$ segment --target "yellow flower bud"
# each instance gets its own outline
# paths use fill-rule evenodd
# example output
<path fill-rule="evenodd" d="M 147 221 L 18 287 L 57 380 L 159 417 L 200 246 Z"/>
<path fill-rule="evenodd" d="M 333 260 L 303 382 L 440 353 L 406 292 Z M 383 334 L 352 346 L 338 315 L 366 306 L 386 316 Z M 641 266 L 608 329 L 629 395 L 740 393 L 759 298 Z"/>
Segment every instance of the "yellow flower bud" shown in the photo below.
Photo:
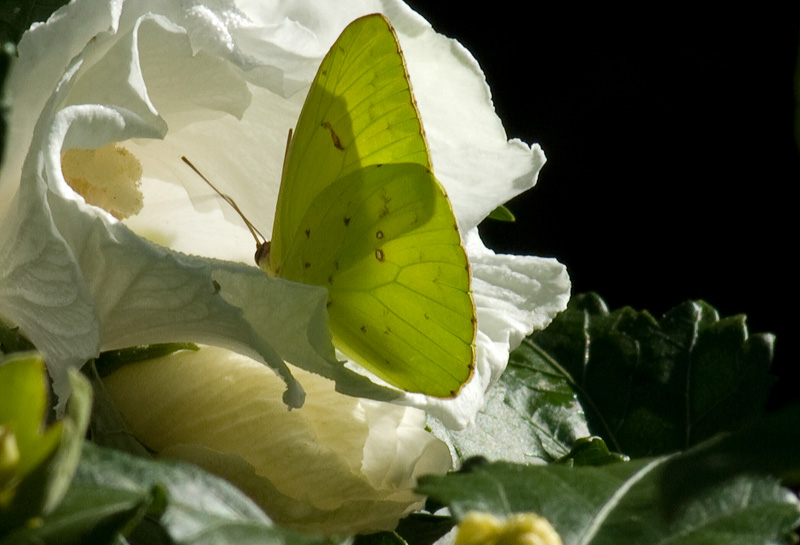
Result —
<path fill-rule="evenodd" d="M 454 545 L 562 545 L 562 540 L 551 524 L 544 518 L 532 513 L 517 513 L 504 520 L 488 513 L 478 512 L 469 512 L 460 523 Z"/>

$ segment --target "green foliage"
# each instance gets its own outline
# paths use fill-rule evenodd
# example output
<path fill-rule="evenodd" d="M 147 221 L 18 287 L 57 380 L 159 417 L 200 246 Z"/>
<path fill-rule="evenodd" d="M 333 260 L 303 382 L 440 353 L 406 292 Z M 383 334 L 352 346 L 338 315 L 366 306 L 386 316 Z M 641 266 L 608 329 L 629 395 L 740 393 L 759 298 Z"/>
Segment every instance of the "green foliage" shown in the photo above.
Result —
<path fill-rule="evenodd" d="M 792 531 L 800 519 L 797 499 L 770 477 L 736 476 L 694 497 L 669 519 L 662 506 L 660 483 L 667 456 L 594 467 L 568 467 L 561 465 L 534 466 L 497 462 L 476 467 L 469 472 L 423 478 L 419 491 L 449 506 L 454 516 L 460 520 L 468 511 L 482 511 L 502 516 L 520 512 L 533 512 L 547 518 L 560 534 L 565 545 L 617 545 L 651 545 L 668 543 L 746 545 L 792 543 Z"/>
<path fill-rule="evenodd" d="M 685 449 L 721 432 L 738 430 L 762 412 L 773 377 L 768 372 L 772 356 L 773 336 L 766 334 L 749 334 L 743 315 L 720 319 L 716 311 L 704 302 L 687 302 L 671 310 L 660 320 L 627 307 L 611 312 L 596 294 L 574 296 L 569 306 L 546 330 L 534 334 L 511 354 L 509 364 L 497 385 L 488 394 L 485 408 L 477 415 L 475 427 L 462 432 L 451 432 L 431 424 L 436 433 L 448 442 L 458 461 L 480 454 L 490 459 L 520 462 L 550 462 L 566 457 L 577 465 L 601 463 L 621 459 L 606 448 L 631 457 L 665 454 Z M 576 441 L 596 434 L 595 441 L 577 446 Z"/>
<path fill-rule="evenodd" d="M 413 513 L 401 521 L 394 532 L 381 532 L 373 534 L 355 536 L 354 545 L 433 545 L 454 527 L 455 522 L 451 516 L 432 515 L 427 513 Z"/>
<path fill-rule="evenodd" d="M 7 326 L 0 317 L 0 356 L 17 352 L 32 351 L 36 348 L 27 338 L 20 334 L 18 328 Z"/>
<path fill-rule="evenodd" d="M 46 492 L 41 484 L 36 490 L 25 490 L 31 482 L 37 469 L 54 454 L 62 435 L 61 424 L 57 423 L 42 431 L 46 407 L 45 373 L 42 358 L 35 354 L 20 354 L 4 358 L 0 363 L 0 512 L 0 531 L 11 520 L 20 520 L 37 515 L 43 510 L 43 496 Z"/>
<path fill-rule="evenodd" d="M 796 487 L 800 482 L 800 460 L 798 456 L 800 449 L 800 404 L 795 404 L 757 420 L 739 433 L 721 435 L 688 451 L 679 457 L 669 460 L 664 469 L 662 486 L 664 501 L 670 511 L 677 510 L 684 501 L 701 491 L 711 488 L 736 475 L 744 473 L 779 476 L 784 482 Z"/>
<path fill-rule="evenodd" d="M 331 541 L 274 528 L 264 513 L 232 485 L 191 465 L 174 462 L 159 462 L 131 456 L 121 452 L 96 446 L 87 441 L 71 486 L 62 503 L 35 528 L 21 528 L 1 545 L 37 542 L 50 544 L 119 543 L 119 535 L 126 536 L 127 543 L 152 545 L 213 543 L 220 544 L 245 544 L 306 545 L 327 543 Z"/>
<path fill-rule="evenodd" d="M 503 205 L 501 205 L 496 208 L 489 214 L 488 219 L 496 220 L 503 222 L 515 222 L 516 218 L 509 208 Z"/>
<path fill-rule="evenodd" d="M 609 312 L 604 303 L 596 294 L 574 296 L 566 310 L 546 330 L 533 335 L 530 340 L 554 360 L 569 380 L 586 412 L 590 430 L 604 439 L 612 449 L 634 457 L 662 454 L 686 449 L 721 432 L 739 429 L 763 411 L 773 377 L 769 374 L 774 338 L 768 334 L 749 334 L 744 316 L 721 318 L 711 306 L 703 302 L 687 302 L 674 308 L 658 321 L 646 312 L 638 312 L 628 307 Z"/>
<path fill-rule="evenodd" d="M 116 450 L 102 448 L 84 440 L 92 402 L 92 390 L 88 380 L 75 370 L 70 373 L 72 393 L 65 418 L 41 431 L 47 400 L 44 363 L 36 353 L 19 352 L 0 359 L 0 545 L 39 543 L 54 544 L 191 544 L 195 543 L 305 545 L 337 542 L 276 528 L 261 510 L 232 485 L 193 466 L 172 462 L 155 461 L 132 456 Z M 19 336 L 19 346 L 26 346 L 27 341 Z M 149 352 L 136 351 L 126 356 Z M 166 347 L 154 347 L 157 353 Z"/>
<path fill-rule="evenodd" d="M 613 453 L 609 451 L 604 441 L 597 437 L 586 437 L 577 440 L 571 452 L 557 462 L 561 464 L 583 466 L 598 466 L 618 462 L 628 461 L 628 457 L 618 453 Z"/>
<path fill-rule="evenodd" d="M 511 356 L 508 369 L 492 392 L 475 430 L 445 435 L 460 460 L 479 454 L 496 461 L 469 459 L 459 474 L 424 478 L 419 491 L 449 507 L 457 519 L 472 509 L 502 515 L 530 510 L 551 520 L 566 544 L 649 543 L 757 544 L 792 543 L 800 515 L 796 496 L 777 482 L 776 475 L 795 485 L 800 478 L 799 406 L 760 419 L 772 379 L 768 371 L 772 356 L 772 335 L 748 333 L 744 316 L 722 318 L 705 302 L 687 302 L 671 310 L 661 320 L 626 307 L 611 312 L 596 294 L 574 296 L 569 308 L 547 329 L 531 336 Z M 641 458 L 683 451 L 680 455 Z M 640 458 L 629 463 L 627 455 Z"/>
<path fill-rule="evenodd" d="M 540 463 L 554 461 L 568 454 L 577 439 L 589 435 L 583 410 L 568 378 L 554 362 L 533 343 L 526 341 L 511 355 L 509 364 L 496 386 L 488 392 L 485 405 L 476 418 L 475 426 L 463 431 L 453 432 L 431 423 L 438 436 L 448 442 L 460 462 L 478 455 L 494 460 Z"/>
<path fill-rule="evenodd" d="M 0 359 L 0 458 L 0 536 L 14 528 L 52 511 L 65 495 L 78 462 L 91 408 L 91 388 L 78 372 L 70 373 L 70 381 L 73 391 L 66 418 L 42 430 L 46 410 L 47 396 L 44 363 L 38 354 L 21 352 Z"/>
<path fill-rule="evenodd" d="M 528 339 L 512 354 L 507 371 L 492 391 L 474 429 L 464 432 L 440 432 L 463 464 L 460 473 L 421 479 L 420 491 L 429 496 L 429 507 L 448 506 L 453 517 L 419 513 L 404 519 L 396 531 L 358 537 L 357 545 L 432 545 L 471 509 L 501 515 L 530 511 L 548 518 L 567 544 L 769 544 L 792 543 L 800 517 L 797 497 L 778 483 L 776 475 L 795 485 L 800 479 L 799 405 L 758 419 L 745 414 L 761 412 L 767 383 L 772 338 L 762 335 L 748 336 L 743 317 L 721 318 L 703 302 L 679 305 L 660 320 L 625 308 L 610 313 L 597 295 L 579 296 L 551 328 Z M 92 396 L 87 381 L 75 372 L 68 418 L 40 433 L 45 404 L 43 365 L 38 355 L 19 351 L 7 357 L 0 369 L 0 425 L 15 420 L 14 434 L 27 463 L 25 471 L 8 449 L 0 449 L 0 482 L 6 502 L 0 544 L 39 543 L 249 543 L 308 544 L 337 542 L 276 529 L 260 509 L 231 485 L 192 466 L 137 457 L 82 442 Z M 640 452 L 649 436 L 618 425 L 619 413 L 609 397 L 628 395 L 628 413 L 651 411 L 672 428 L 686 428 L 693 447 L 679 454 L 626 461 L 626 454 Z M 97 363 L 108 368 L 192 346 L 158 345 L 103 355 Z M 634 450 L 611 453 L 602 437 L 590 437 L 583 406 L 603 433 L 609 426 L 617 432 L 604 436 Z M 0 328 L 0 345 L 5 352 L 31 347 L 15 329 Z M 727 401 L 726 393 L 749 410 L 705 411 L 703 420 L 692 411 Z M 585 366 L 575 365 L 575 347 L 583 347 Z M 658 402 L 636 394 L 632 383 L 650 393 Z M 674 387 L 675 376 L 685 379 L 690 389 Z M 10 494 L 9 475 L 21 475 Z M 21 381 L 9 378 L 11 371 L 28 377 Z M 611 378 L 602 377 L 603 366 L 609 366 Z M 102 408 L 103 395 L 94 377 Z M 696 445 L 701 435 L 713 437 Z M 688 433 L 699 427 L 703 435 Z"/>
<path fill-rule="evenodd" d="M 415 545 L 431 545 L 452 529 L 454 522 L 450 516 L 433 515 L 425 513 L 414 513 L 400 522 L 396 531 L 407 543 Z"/>

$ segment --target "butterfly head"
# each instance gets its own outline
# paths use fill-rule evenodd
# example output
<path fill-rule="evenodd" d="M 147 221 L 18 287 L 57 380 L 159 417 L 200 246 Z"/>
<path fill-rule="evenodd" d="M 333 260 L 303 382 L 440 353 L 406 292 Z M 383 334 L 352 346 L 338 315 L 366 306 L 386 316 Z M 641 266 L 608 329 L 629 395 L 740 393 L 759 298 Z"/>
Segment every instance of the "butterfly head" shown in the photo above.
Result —
<path fill-rule="evenodd" d="M 277 276 L 277 271 L 274 271 L 270 265 L 270 257 L 271 241 L 258 242 L 254 258 L 257 265 L 260 269 L 266 272 L 271 276 Z"/>

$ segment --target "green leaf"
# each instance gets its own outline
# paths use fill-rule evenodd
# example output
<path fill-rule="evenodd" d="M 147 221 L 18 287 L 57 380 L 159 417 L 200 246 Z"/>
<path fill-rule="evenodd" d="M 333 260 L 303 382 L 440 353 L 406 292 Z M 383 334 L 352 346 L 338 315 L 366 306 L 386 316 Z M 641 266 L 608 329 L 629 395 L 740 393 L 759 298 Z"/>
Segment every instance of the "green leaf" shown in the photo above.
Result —
<path fill-rule="evenodd" d="M 679 543 L 683 545 L 746 545 L 790 543 L 793 530 L 800 520 L 800 508 L 794 495 L 771 478 L 743 476 L 730 479 L 704 491 L 682 506 L 672 519 L 666 519 L 660 503 L 660 482 L 666 457 L 593 467 L 567 467 L 562 465 L 530 466 L 501 462 L 475 467 L 469 473 L 422 477 L 419 492 L 448 505 L 455 516 L 460 519 L 469 511 L 482 511 L 501 516 L 522 512 L 533 512 L 548 519 L 560 534 L 565 545 L 649 545 Z"/>
<path fill-rule="evenodd" d="M 451 530 L 455 523 L 451 516 L 442 516 L 423 513 L 414 513 L 401 520 L 395 532 L 402 537 L 408 543 L 414 545 L 432 545 Z"/>
<path fill-rule="evenodd" d="M 52 494 L 56 497 L 51 497 L 44 512 L 48 512 L 56 506 L 60 500 L 66 493 L 79 462 L 84 441 L 91 413 L 93 397 L 91 386 L 88 381 L 76 369 L 69 369 L 69 381 L 71 388 L 71 393 L 66 416 L 62 421 L 64 430 L 61 444 L 59 448 L 53 474 L 53 489 Z"/>
<path fill-rule="evenodd" d="M 25 336 L 20 333 L 18 328 L 8 326 L 0 317 L 0 356 L 7 354 L 23 351 L 34 351 L 35 347 Z"/>
<path fill-rule="evenodd" d="M 496 208 L 488 215 L 487 219 L 490 219 L 505 222 L 515 222 L 516 219 L 513 213 L 504 205 L 501 205 Z"/>
<path fill-rule="evenodd" d="M 0 465 L 0 534 L 21 525 L 27 520 L 52 511 L 64 497 L 78 463 L 83 437 L 87 428 L 92 398 L 90 384 L 76 371 L 70 371 L 69 379 L 73 390 L 66 417 L 42 431 L 47 402 L 46 378 L 43 359 L 36 353 L 17 353 L 3 359 L 0 363 L 0 436 L 3 459 Z"/>
<path fill-rule="evenodd" d="M 148 460 L 86 442 L 72 485 L 60 507 L 44 520 L 40 527 L 23 534 L 27 540 L 41 539 L 46 542 L 61 543 L 55 536 L 67 535 L 76 540 L 62 543 L 89 543 L 99 535 L 107 543 L 121 535 L 128 536 L 129 543 L 164 544 L 256 544 L 304 545 L 328 543 L 322 539 L 276 528 L 256 505 L 232 485 L 193 466 L 177 462 Z"/>
<path fill-rule="evenodd" d="M 662 483 L 666 507 L 671 513 L 679 505 L 698 491 L 715 485 L 734 475 L 742 473 L 770 474 L 780 476 L 782 480 L 796 486 L 800 483 L 800 425 L 800 405 L 796 404 L 769 415 L 755 422 L 746 429 L 733 435 L 721 435 L 688 451 L 681 456 L 670 460 L 664 468 Z"/>
<path fill-rule="evenodd" d="M 568 378 L 560 367 L 533 343 L 527 340 L 510 357 L 508 366 L 497 384 L 488 391 L 484 408 L 477 414 L 475 425 L 463 431 L 451 431 L 431 420 L 430 425 L 436 434 L 448 443 L 460 462 L 474 456 L 483 456 L 492 460 L 503 460 L 524 463 L 537 463 L 554 461 L 567 455 L 577 439 L 589 435 L 583 410 Z"/>
<path fill-rule="evenodd" d="M 635 457 L 672 452 L 688 448 L 720 432 L 738 429 L 762 412 L 773 378 L 768 371 L 772 358 L 774 338 L 771 334 L 749 334 L 744 315 L 720 319 L 713 307 L 701 301 L 683 303 L 656 320 L 648 312 L 638 312 L 628 307 L 609 312 L 604 302 L 595 294 L 574 296 L 568 307 L 547 329 L 531 336 L 532 342 L 556 361 L 571 382 L 586 412 L 590 430 L 604 439 L 612 449 Z"/>
<path fill-rule="evenodd" d="M 40 521 L 35 527 L 22 529 L 11 535 L 2 545 L 40 543 L 64 545 L 101 544 L 117 543 L 120 536 L 129 534 L 133 528 L 147 517 L 157 519 L 163 510 L 164 491 L 157 487 L 141 491 L 87 486 L 83 483 L 77 482 L 70 489 L 64 500 L 54 512 Z"/>
<path fill-rule="evenodd" d="M 7 445 L 11 444 L 12 438 L 20 452 L 19 461 L 14 465 L 18 480 L 22 478 L 34 469 L 55 450 L 61 437 L 61 424 L 55 424 L 42 432 L 42 426 L 45 419 L 47 398 L 45 369 L 43 359 L 37 353 L 18 353 L 0 360 L 0 425 L 4 428 Z M 9 479 L 5 482 L 12 482 L 16 479 Z"/>
<path fill-rule="evenodd" d="M 617 453 L 613 453 L 609 451 L 604 441 L 597 437 L 580 438 L 575 444 L 571 452 L 566 456 L 558 460 L 558 463 L 572 465 L 596 466 L 619 462 L 628 461 L 628 457 Z"/>

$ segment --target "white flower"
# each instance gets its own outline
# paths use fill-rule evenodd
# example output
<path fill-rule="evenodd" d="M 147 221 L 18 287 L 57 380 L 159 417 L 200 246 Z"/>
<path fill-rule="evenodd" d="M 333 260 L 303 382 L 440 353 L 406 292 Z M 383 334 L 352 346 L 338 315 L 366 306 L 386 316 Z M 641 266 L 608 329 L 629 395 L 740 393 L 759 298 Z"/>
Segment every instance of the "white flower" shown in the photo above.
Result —
<path fill-rule="evenodd" d="M 290 528 L 312 532 L 343 535 L 393 529 L 404 515 L 422 507 L 423 498 L 413 493 L 418 475 L 431 473 L 442 474 L 451 468 L 449 448 L 425 430 L 425 413 L 418 409 L 351 397 L 335 392 L 331 381 L 301 370 L 294 371 L 308 393 L 303 409 L 288 411 L 279 396 L 285 385 L 266 367 L 248 358 L 218 348 L 204 348 L 199 351 L 183 351 L 161 358 L 125 366 L 103 380 L 109 395 L 138 439 L 161 456 L 193 462 L 237 485 L 262 506 L 273 521 Z"/>
<path fill-rule="evenodd" d="M 67 393 L 66 370 L 107 349 L 169 341 L 192 341 L 229 349 L 270 365 L 288 385 L 283 399 L 294 408 L 303 404 L 303 392 L 284 361 L 333 379 L 344 393 L 424 408 L 452 427 L 467 426 L 481 406 L 485 390 L 504 369 L 509 352 L 533 329 L 544 327 L 566 304 L 570 284 L 563 266 L 553 260 L 524 256 L 498 256 L 483 247 L 475 227 L 494 207 L 533 185 L 544 158 L 540 149 L 506 138 L 477 63 L 458 43 L 440 36 L 404 4 L 393 0 L 263 2 L 79 0 L 59 9 L 47 23 L 32 28 L 23 38 L 5 88 L 12 105 L 0 189 L 0 314 L 21 327 L 45 355 L 62 405 Z M 201 215 L 188 205 L 188 193 L 202 209 L 201 181 L 179 161 L 186 154 L 267 234 L 272 221 L 287 131 L 293 126 L 319 61 L 347 22 L 369 12 L 384 12 L 398 31 L 431 149 L 435 172 L 452 199 L 473 268 L 478 324 L 476 375 L 457 399 L 445 401 L 383 387 L 339 364 L 325 328 L 325 289 L 269 278 L 251 265 L 252 239 L 235 217 L 228 222 L 217 208 Z M 71 150 L 105 148 L 105 153 L 69 158 L 85 168 L 65 181 L 61 157 Z M 107 184 L 113 170 L 121 171 L 127 189 L 116 194 Z M 138 208 L 138 189 L 143 196 L 142 212 L 120 221 Z M 141 188 L 135 187 L 137 166 L 142 166 Z"/>

